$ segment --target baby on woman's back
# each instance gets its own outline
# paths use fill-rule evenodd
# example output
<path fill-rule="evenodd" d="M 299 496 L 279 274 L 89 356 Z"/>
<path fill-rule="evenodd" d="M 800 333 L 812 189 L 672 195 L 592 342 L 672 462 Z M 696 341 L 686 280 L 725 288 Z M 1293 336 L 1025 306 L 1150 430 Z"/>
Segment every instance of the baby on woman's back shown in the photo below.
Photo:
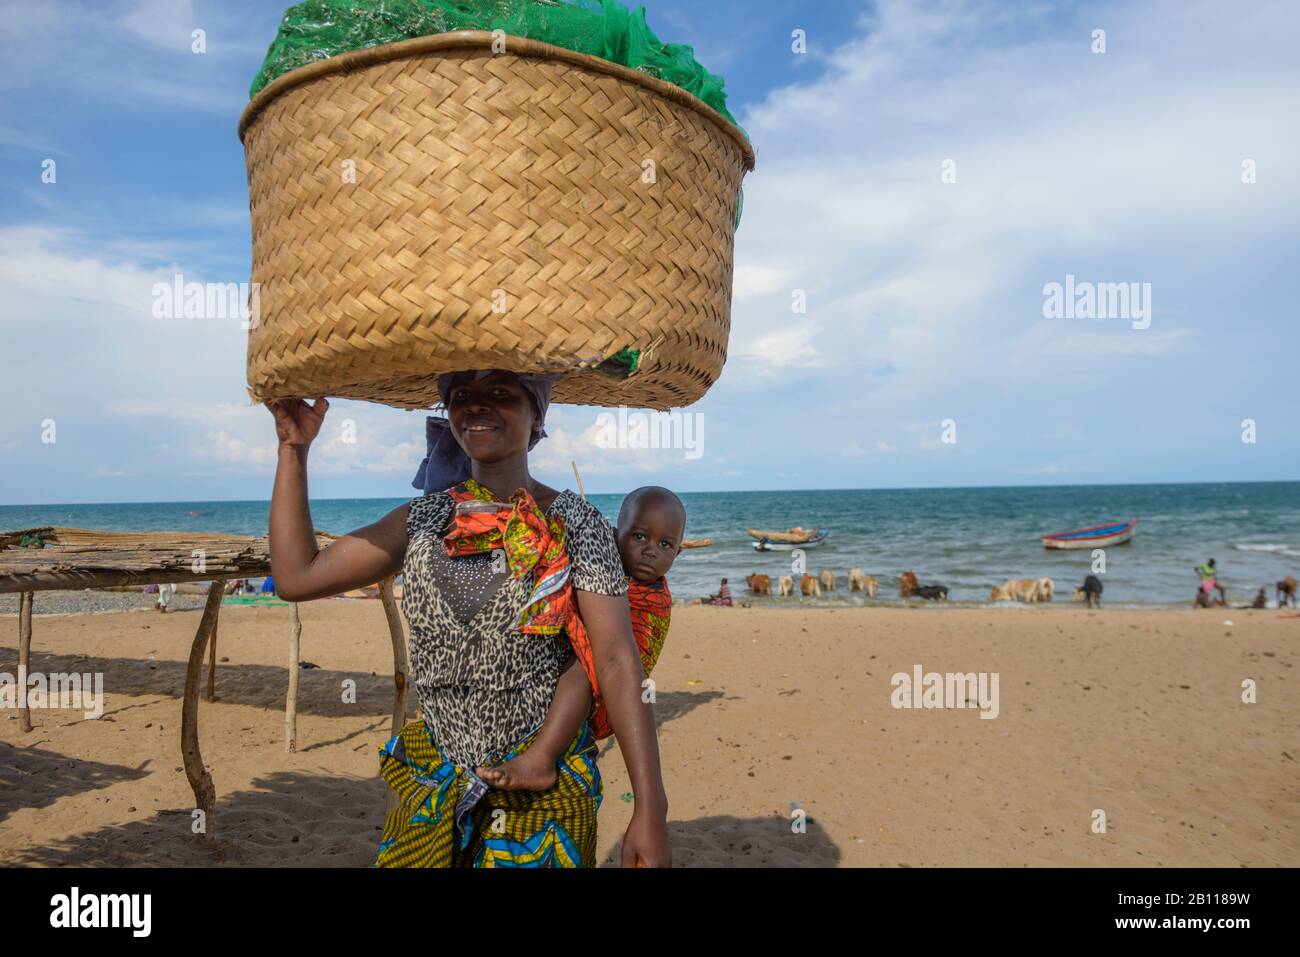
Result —
<path fill-rule="evenodd" d="M 615 530 L 615 541 L 628 582 L 628 597 L 633 632 L 647 677 L 654 668 L 667 636 L 672 602 L 666 577 L 680 551 L 686 523 L 685 506 L 672 491 L 655 485 L 632 490 L 622 502 Z M 613 732 L 601 699 L 592 650 L 584 627 L 576 614 L 567 629 L 577 659 L 562 673 L 543 725 L 528 749 L 497 767 L 476 769 L 481 779 L 495 787 L 514 790 L 543 790 L 555 784 L 558 760 L 579 731 L 584 720 L 591 719 L 593 735 L 599 740 Z"/>

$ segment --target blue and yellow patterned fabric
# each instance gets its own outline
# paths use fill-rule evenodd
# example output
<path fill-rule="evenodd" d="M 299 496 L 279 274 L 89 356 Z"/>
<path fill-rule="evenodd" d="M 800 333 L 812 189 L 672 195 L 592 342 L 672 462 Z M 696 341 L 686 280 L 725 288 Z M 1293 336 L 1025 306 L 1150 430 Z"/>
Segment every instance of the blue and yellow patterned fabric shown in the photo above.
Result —
<path fill-rule="evenodd" d="M 490 787 L 470 769 L 461 768 L 446 759 L 425 722 L 415 720 L 380 748 L 381 774 L 402 802 L 386 818 L 375 866 L 383 867 L 586 867 L 595 865 L 597 811 L 602 799 L 601 779 L 595 762 L 596 742 L 586 722 L 559 760 L 556 784 L 544 791 L 502 790 Z M 526 750 L 536 738 L 536 729 L 492 765 L 506 762 Z"/>

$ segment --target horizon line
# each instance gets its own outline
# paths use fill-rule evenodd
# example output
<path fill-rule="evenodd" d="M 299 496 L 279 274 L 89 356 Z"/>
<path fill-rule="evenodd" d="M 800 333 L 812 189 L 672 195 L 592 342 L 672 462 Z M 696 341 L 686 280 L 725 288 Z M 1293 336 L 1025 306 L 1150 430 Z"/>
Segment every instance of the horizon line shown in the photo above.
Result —
<path fill-rule="evenodd" d="M 1262 479 L 1258 480 L 1226 480 L 1092 483 L 1070 483 L 1027 485 L 890 486 L 868 487 L 735 489 L 729 490 L 683 491 L 676 493 L 682 495 L 749 494 L 766 493 L 921 491 L 966 491 L 1008 489 L 1079 488 L 1109 488 L 1187 485 L 1230 485 L 1299 484 L 1300 479 Z M 72 506 L 144 505 L 217 503 L 222 504 L 249 503 L 270 504 L 270 497 L 263 499 L 185 499 L 145 501 L 135 500 L 83 502 L 8 503 L 0 504 L 0 508 L 40 508 Z M 353 501 L 382 501 L 407 500 L 407 496 L 382 496 L 314 498 L 309 495 L 308 502 Z M 588 495 L 626 495 L 628 492 L 593 492 Z M 424 497 L 413 495 L 409 499 Z"/>

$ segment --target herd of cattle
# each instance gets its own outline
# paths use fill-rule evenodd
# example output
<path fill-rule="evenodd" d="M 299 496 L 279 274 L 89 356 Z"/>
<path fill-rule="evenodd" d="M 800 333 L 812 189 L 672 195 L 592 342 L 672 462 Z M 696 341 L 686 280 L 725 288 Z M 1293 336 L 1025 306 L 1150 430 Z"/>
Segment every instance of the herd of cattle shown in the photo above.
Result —
<path fill-rule="evenodd" d="M 1008 601 L 1028 603 L 1051 602 L 1055 585 L 1050 578 L 1010 579 L 992 589 L 989 601 Z M 837 590 L 837 577 L 832 570 L 823 570 L 817 576 L 803 574 L 796 583 L 794 576 L 778 576 L 777 581 L 777 595 L 783 597 L 794 595 L 796 586 L 802 596 L 814 597 Z M 899 575 L 899 595 L 904 599 L 914 597 L 931 600 L 947 600 L 948 588 L 944 585 L 920 583 L 915 573 L 909 570 Z M 880 580 L 875 576 L 868 576 L 860 567 L 848 571 L 847 584 L 849 592 L 862 592 L 872 598 L 877 596 Z M 1081 588 L 1074 590 L 1073 597 L 1090 605 L 1100 604 L 1101 582 L 1091 574 Z M 745 579 L 751 594 L 771 596 L 772 592 L 772 578 L 765 574 L 753 573 Z"/>

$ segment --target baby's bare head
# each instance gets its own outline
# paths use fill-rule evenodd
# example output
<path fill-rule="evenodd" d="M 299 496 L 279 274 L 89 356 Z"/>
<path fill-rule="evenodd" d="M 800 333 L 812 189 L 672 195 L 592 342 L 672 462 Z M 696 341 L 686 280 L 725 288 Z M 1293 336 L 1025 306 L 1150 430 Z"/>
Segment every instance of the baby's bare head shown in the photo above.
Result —
<path fill-rule="evenodd" d="M 683 503 L 674 493 L 664 487 L 646 486 L 634 490 L 624 498 L 617 521 L 616 541 L 625 572 L 637 581 L 648 582 L 656 580 L 668 572 L 681 549 L 681 543 L 685 532 L 686 514 Z"/>

